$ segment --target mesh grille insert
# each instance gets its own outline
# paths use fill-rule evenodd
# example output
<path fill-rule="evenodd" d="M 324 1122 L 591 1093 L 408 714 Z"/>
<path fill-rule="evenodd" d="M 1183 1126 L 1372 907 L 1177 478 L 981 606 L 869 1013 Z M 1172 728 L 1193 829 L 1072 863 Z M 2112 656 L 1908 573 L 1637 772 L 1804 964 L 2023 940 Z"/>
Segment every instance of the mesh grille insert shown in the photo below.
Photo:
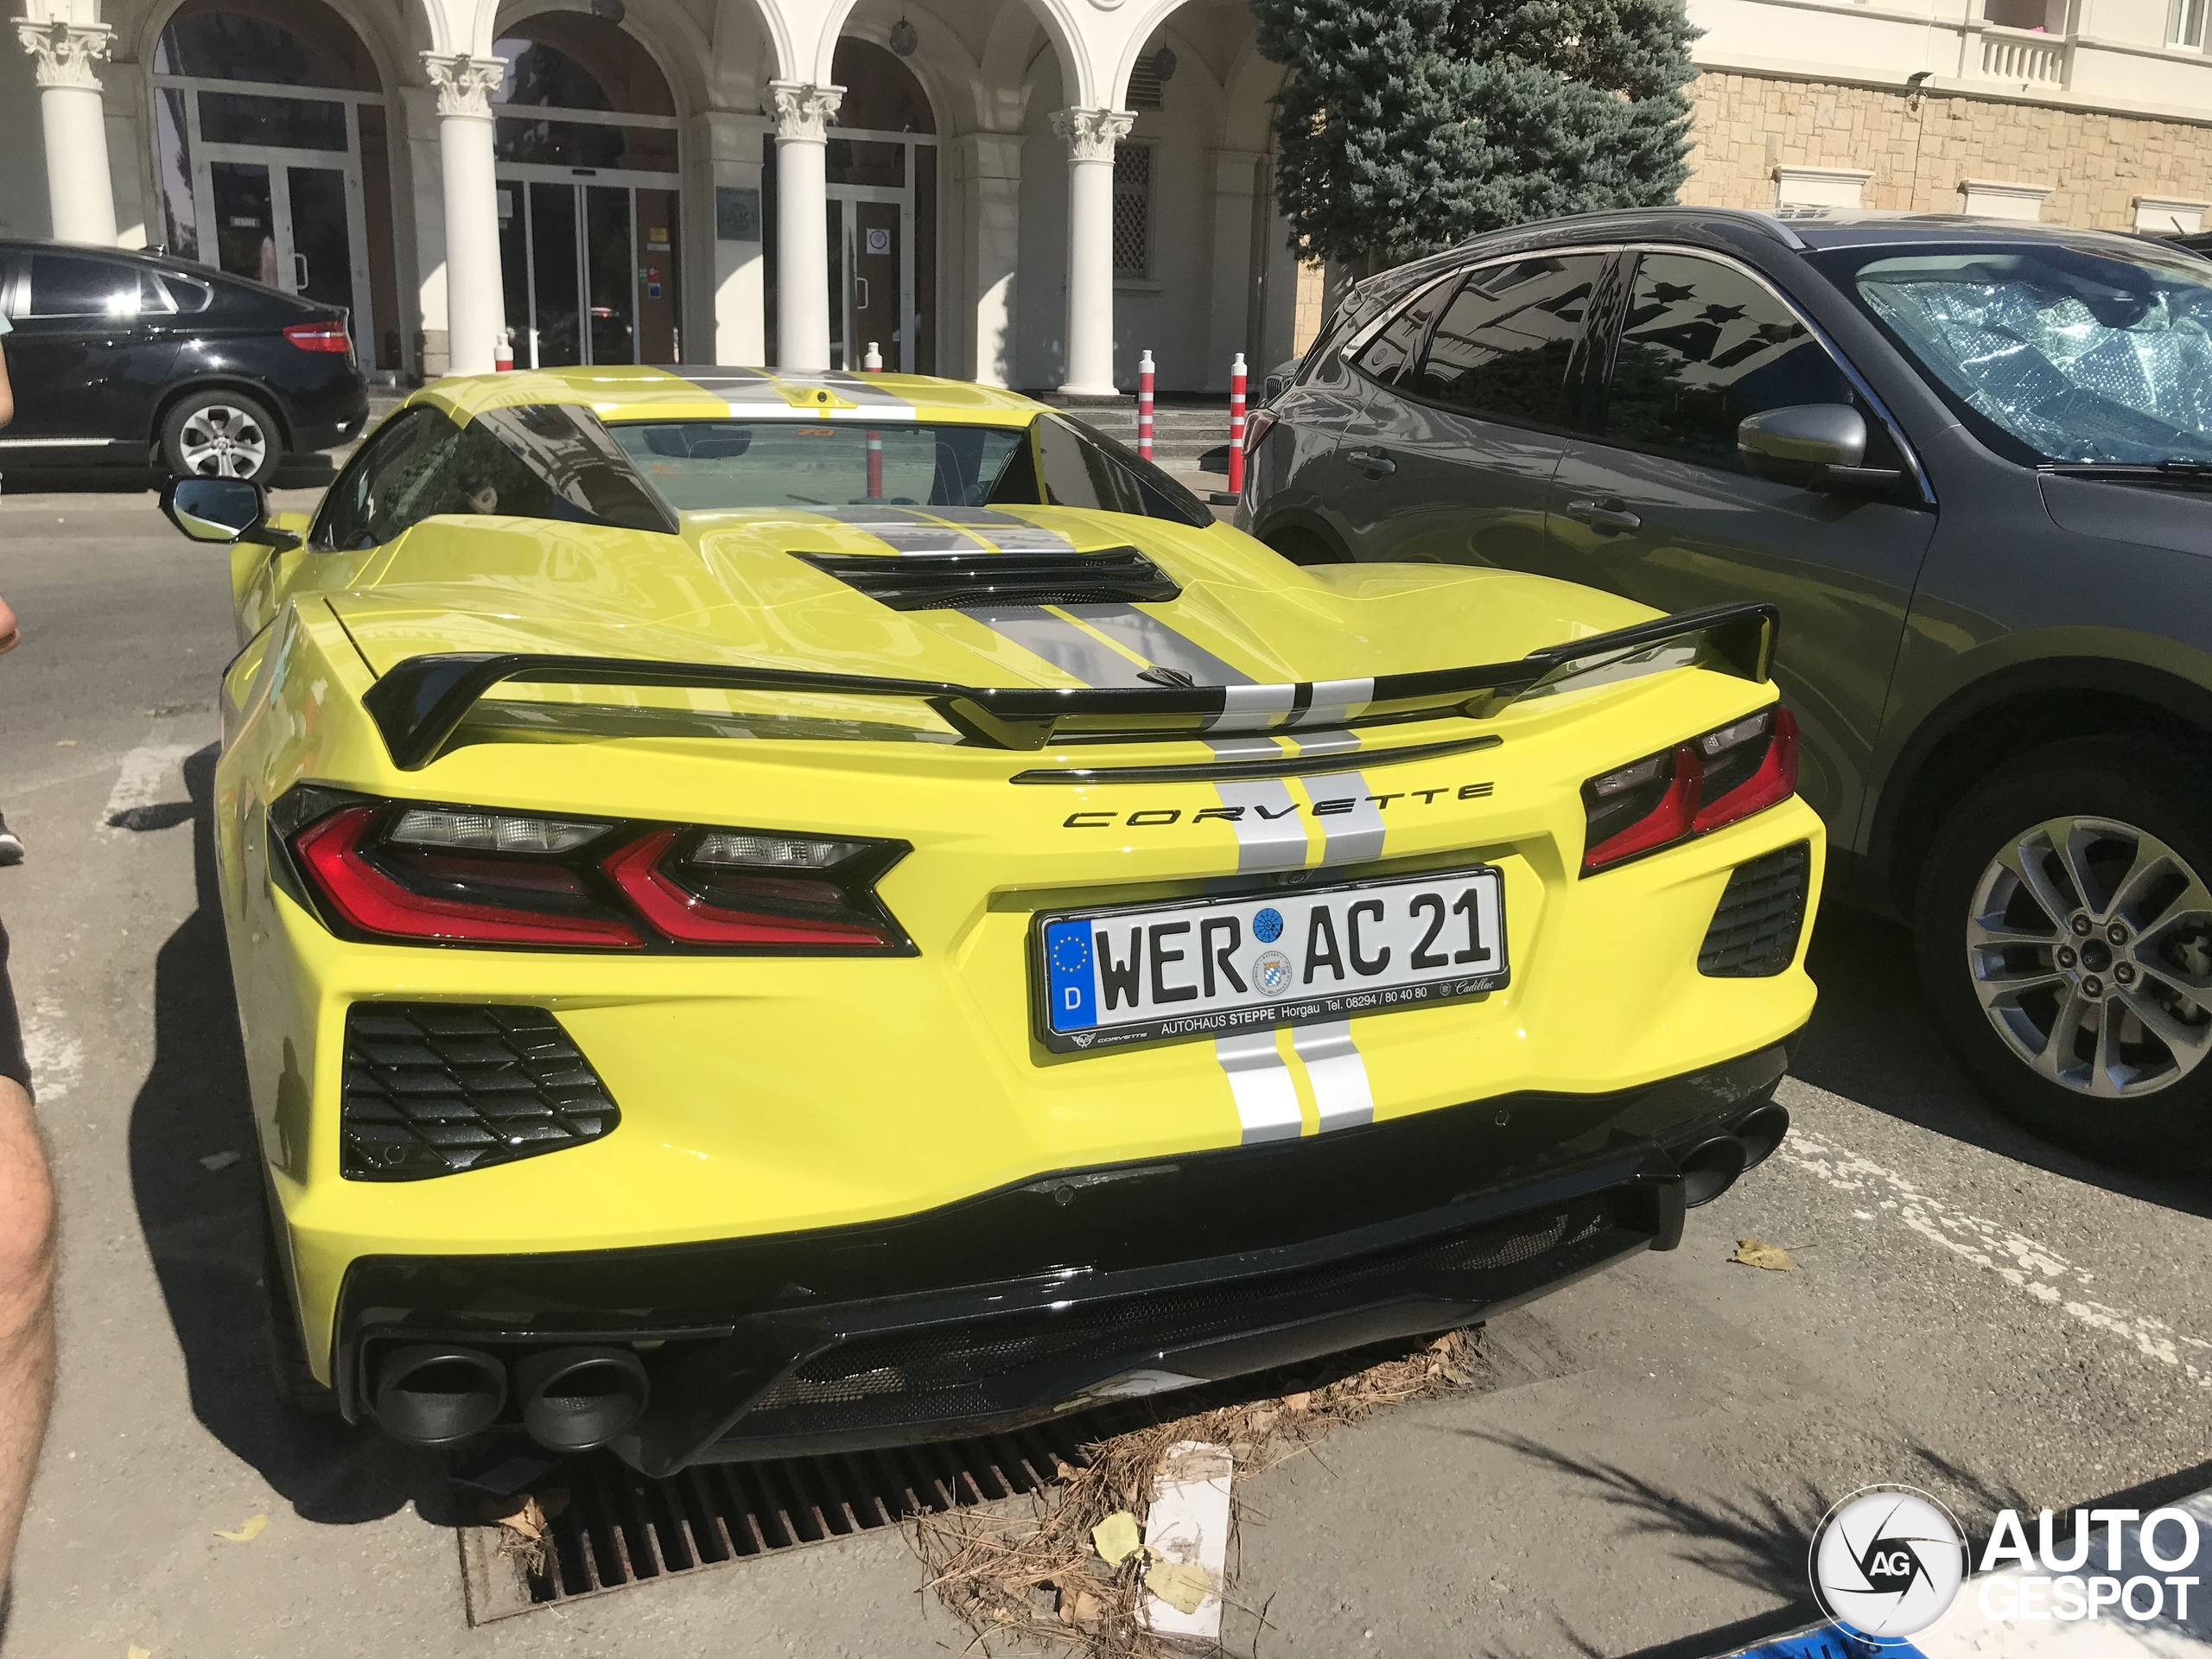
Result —
<path fill-rule="evenodd" d="M 341 1173 L 351 1180 L 410 1180 L 448 1174 L 584 1144 L 613 1130 L 620 1114 L 599 1077 L 550 1013 L 530 1007 L 359 1002 L 348 1011 L 341 1109 Z"/>
<path fill-rule="evenodd" d="M 1786 970 L 1795 957 L 1803 924 L 1809 876 L 1809 843 L 1799 842 L 1738 867 L 1731 876 L 1699 954 L 1699 971 L 1704 976 L 1723 977 L 1775 976 Z"/>
<path fill-rule="evenodd" d="M 1179 597 L 1181 590 L 1173 579 L 1134 547 L 1121 547 L 1093 552 L 902 554 L 896 556 L 799 554 L 795 556 L 896 611 L 944 609 L 983 605 L 1049 605 L 1106 601 L 1164 602 Z"/>

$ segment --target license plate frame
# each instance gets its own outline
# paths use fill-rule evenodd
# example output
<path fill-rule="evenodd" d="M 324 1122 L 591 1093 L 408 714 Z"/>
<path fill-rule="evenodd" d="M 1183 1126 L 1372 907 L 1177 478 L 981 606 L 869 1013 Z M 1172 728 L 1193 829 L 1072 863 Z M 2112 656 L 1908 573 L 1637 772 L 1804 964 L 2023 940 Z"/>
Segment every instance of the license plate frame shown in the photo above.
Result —
<path fill-rule="evenodd" d="M 1446 1005 L 1490 995 L 1511 984 L 1503 872 L 1493 863 L 1471 863 L 1412 874 L 1167 901 L 1156 900 L 1040 912 L 1031 921 L 1026 987 L 1033 1039 L 1046 1051 L 1059 1055 L 1088 1053 L 1343 1020 L 1369 1014 Z M 1138 917 L 1199 922 L 1211 914 L 1276 910 L 1287 936 L 1290 918 L 1279 913 L 1294 908 L 1309 924 L 1314 900 L 1433 887 L 1467 891 L 1485 881 L 1491 888 L 1494 966 L 1365 988 L 1350 982 L 1326 993 L 1286 993 L 1280 1001 L 1244 1001 L 1228 1007 L 1071 1030 L 1056 1029 L 1053 1019 L 1050 930 L 1058 925 L 1127 922 Z"/>

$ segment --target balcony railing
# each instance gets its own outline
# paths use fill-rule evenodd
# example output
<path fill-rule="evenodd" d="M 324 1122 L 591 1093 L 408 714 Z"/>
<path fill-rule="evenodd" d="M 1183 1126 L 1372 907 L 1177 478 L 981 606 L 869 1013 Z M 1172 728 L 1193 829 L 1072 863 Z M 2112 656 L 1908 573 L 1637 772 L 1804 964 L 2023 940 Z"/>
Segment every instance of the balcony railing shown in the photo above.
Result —
<path fill-rule="evenodd" d="M 1979 73 L 1980 78 L 2034 86 L 2063 89 L 2067 84 L 2067 49 L 2063 40 L 2039 32 L 1985 25 L 1980 32 Z"/>

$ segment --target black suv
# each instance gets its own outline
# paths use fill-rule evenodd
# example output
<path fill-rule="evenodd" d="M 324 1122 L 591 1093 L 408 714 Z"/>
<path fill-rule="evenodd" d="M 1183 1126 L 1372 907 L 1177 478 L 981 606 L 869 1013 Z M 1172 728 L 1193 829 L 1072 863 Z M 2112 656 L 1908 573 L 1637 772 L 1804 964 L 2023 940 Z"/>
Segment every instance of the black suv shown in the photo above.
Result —
<path fill-rule="evenodd" d="M 16 403 L 16 421 L 0 433 L 0 466 L 164 465 L 172 474 L 267 480 L 287 454 L 326 449 L 359 436 L 368 415 L 366 381 L 355 359 L 344 310 L 166 257 L 52 243 L 0 240 L 0 308 L 13 327 L 3 341 Z"/>
<path fill-rule="evenodd" d="M 1241 523 L 1294 560 L 1440 560 L 1503 565 L 1608 588 L 1670 613 L 1738 598 L 1772 600 L 1783 617 L 1778 677 L 1802 728 L 1802 788 L 1831 827 L 1834 892 L 1910 921 L 1923 988 L 1961 1064 L 2003 1107 L 2051 1137 L 2120 1162 L 2212 1165 L 2212 263 L 2138 238 L 1951 217 L 1657 209 L 1550 222 L 1487 237 L 1357 284 L 1269 407 L 1258 413 Z"/>

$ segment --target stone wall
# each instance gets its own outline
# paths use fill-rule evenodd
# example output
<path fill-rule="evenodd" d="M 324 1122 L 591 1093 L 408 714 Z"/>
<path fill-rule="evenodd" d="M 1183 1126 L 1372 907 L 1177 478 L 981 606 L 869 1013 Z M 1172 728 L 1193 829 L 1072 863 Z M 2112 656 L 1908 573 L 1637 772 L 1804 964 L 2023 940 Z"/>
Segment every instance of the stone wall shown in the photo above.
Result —
<path fill-rule="evenodd" d="M 1872 169 L 1862 199 L 1868 208 L 1958 212 L 1961 179 L 1991 179 L 2054 186 L 2041 214 L 2045 222 L 2117 229 L 2133 228 L 2137 195 L 2212 200 L 2212 130 L 2197 125 L 1929 92 L 1914 99 L 1892 91 L 1707 72 L 1691 85 L 1694 114 L 1692 175 L 1678 197 L 1685 203 L 1771 209 L 1777 200 L 1773 169 L 1777 163 Z"/>

